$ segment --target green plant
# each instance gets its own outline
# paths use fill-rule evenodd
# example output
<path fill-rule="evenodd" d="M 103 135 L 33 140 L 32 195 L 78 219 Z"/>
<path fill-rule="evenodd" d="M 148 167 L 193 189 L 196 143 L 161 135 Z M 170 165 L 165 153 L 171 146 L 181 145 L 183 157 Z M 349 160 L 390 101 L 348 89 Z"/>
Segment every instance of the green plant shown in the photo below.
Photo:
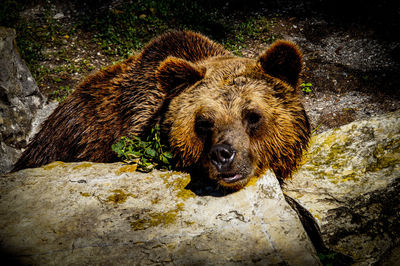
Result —
<path fill-rule="evenodd" d="M 164 0 L 160 1 L 152 0 L 139 0 L 135 1 L 122 1 L 111 9 L 104 9 L 101 13 L 95 12 L 90 13 L 80 21 L 80 27 L 86 31 L 93 32 L 93 41 L 108 55 L 127 57 L 135 50 L 140 50 L 151 38 L 168 30 L 177 29 L 188 29 L 205 33 L 224 32 L 221 20 L 221 15 L 217 13 L 217 9 L 209 7 L 196 1 L 184 0 Z"/>
<path fill-rule="evenodd" d="M 59 83 L 57 82 L 61 82 L 63 80 L 59 77 L 53 77 L 53 81 Z"/>
<path fill-rule="evenodd" d="M 117 55 L 127 57 L 135 50 L 142 48 L 144 44 L 154 36 L 161 33 L 167 29 L 166 23 L 157 16 L 156 7 L 157 1 L 134 1 L 136 2 L 123 3 L 113 9 L 107 9 L 101 14 L 97 15 L 93 18 L 88 18 L 82 21 L 82 26 L 87 29 L 95 33 L 92 40 L 97 43 L 106 54 L 111 55 Z"/>
<path fill-rule="evenodd" d="M 311 134 L 315 133 L 319 128 L 321 125 L 322 124 L 318 124 L 317 127 L 314 128 L 311 132 Z"/>
<path fill-rule="evenodd" d="M 44 50 L 44 48 L 55 47 L 60 47 L 63 43 L 64 36 L 69 35 L 75 31 L 74 27 L 65 27 L 53 18 L 52 9 L 52 1 L 40 1 L 40 8 L 41 12 L 40 16 L 21 16 L 22 11 L 32 9 L 32 1 L 24 0 L 5 0 L 4 4 L 0 5 L 0 25 L 13 28 L 16 30 L 16 43 L 21 56 L 28 66 L 34 78 L 38 83 L 44 79 L 49 72 L 48 70 L 44 71 L 41 62 L 49 59 L 49 55 Z M 33 1 L 35 5 L 37 1 Z"/>
<path fill-rule="evenodd" d="M 64 101 L 71 92 L 71 90 L 69 86 L 67 85 L 65 86 L 59 86 L 59 89 L 56 90 L 51 93 L 51 98 L 55 99 L 60 103 Z M 61 79 L 60 80 L 61 82 Z"/>
<path fill-rule="evenodd" d="M 309 83 L 304 83 L 300 84 L 301 90 L 306 93 L 308 93 L 312 92 L 311 86 L 312 88 L 312 83 L 307 82 Z"/>
<path fill-rule="evenodd" d="M 224 47 L 229 50 L 233 52 L 235 55 L 242 56 L 242 54 L 241 50 L 245 48 L 246 46 L 244 42 L 245 41 L 231 40 L 228 39 L 223 42 Z"/>
<path fill-rule="evenodd" d="M 231 32 L 228 37 L 223 42 L 224 46 L 229 50 L 233 51 L 237 55 L 241 55 L 240 49 L 246 48 L 246 40 L 250 39 L 269 43 L 272 42 L 278 38 L 278 36 L 270 32 L 270 28 L 273 24 L 275 20 L 273 19 L 268 19 L 263 16 L 255 16 L 257 17 L 252 17 L 234 26 L 231 30 Z"/>
<path fill-rule="evenodd" d="M 272 42 L 278 37 L 271 33 L 270 28 L 273 25 L 274 21 L 273 19 L 269 19 L 263 16 L 258 16 L 256 17 L 252 17 L 246 21 L 240 24 L 239 25 L 239 29 L 242 34 L 252 39 L 259 40 L 265 42 Z"/>
<path fill-rule="evenodd" d="M 137 163 L 138 167 L 137 168 L 139 171 L 146 172 L 152 171 L 155 167 L 161 169 L 171 169 L 171 164 L 172 154 L 167 150 L 167 146 L 161 143 L 160 134 L 160 129 L 157 124 L 151 131 L 145 140 L 143 140 L 137 136 L 131 136 L 129 137 L 123 136 L 119 141 L 112 145 L 112 149 L 124 162 L 129 163 Z"/>
<path fill-rule="evenodd" d="M 334 260 L 337 253 L 333 252 L 331 252 L 327 254 L 319 253 L 318 252 L 318 256 L 322 264 L 326 266 L 330 266 L 333 265 Z"/>
<path fill-rule="evenodd" d="M 368 81 L 370 79 L 368 75 L 363 75 L 362 78 L 364 81 Z"/>

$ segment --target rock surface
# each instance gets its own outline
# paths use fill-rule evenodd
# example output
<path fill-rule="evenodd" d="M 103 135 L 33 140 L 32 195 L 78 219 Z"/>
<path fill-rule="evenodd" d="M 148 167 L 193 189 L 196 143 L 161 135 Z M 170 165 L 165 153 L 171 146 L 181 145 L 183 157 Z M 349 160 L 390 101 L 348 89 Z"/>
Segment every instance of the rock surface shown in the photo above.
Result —
<path fill-rule="evenodd" d="M 190 179 L 189 175 L 175 172 L 163 172 L 155 171 L 146 174 L 134 172 L 134 166 L 120 164 L 69 163 L 55 162 L 41 168 L 24 170 L 0 177 L 0 241 L 2 251 L 22 263 L 39 265 L 48 264 L 58 265 L 71 264 L 121 265 L 130 264 L 176 264 L 180 265 L 205 264 L 224 264 L 233 265 L 260 264 L 319 265 L 319 259 L 295 212 L 287 204 L 275 177 L 270 172 L 258 179 L 253 179 L 247 187 L 237 192 L 222 197 L 198 196 L 185 188 Z"/>
<path fill-rule="evenodd" d="M 295 213 L 286 202 L 275 178 L 269 173 L 259 179 L 254 179 L 244 190 L 221 197 L 199 196 L 184 188 L 190 181 L 189 175 L 173 172 L 154 172 L 146 174 L 134 172 L 134 168 L 121 164 L 66 163 L 56 162 L 41 168 L 29 169 L 0 177 L 0 250 L 26 264 L 72 264 L 76 263 L 99 264 L 159 263 L 164 264 L 268 264 L 286 263 L 295 265 L 319 263 L 311 243 Z M 312 144 L 300 170 L 284 188 L 285 193 L 310 211 L 320 225 L 323 239 L 327 247 L 351 257 L 357 265 L 381 264 L 388 265 L 398 261 L 400 242 L 400 127 L 400 111 L 365 120 L 354 122 L 313 137 Z"/>
<path fill-rule="evenodd" d="M 45 102 L 45 98 L 39 90 L 31 74 L 26 65 L 21 59 L 16 47 L 15 40 L 16 35 L 15 30 L 8 28 L 0 27 L 0 159 L 0 173 L 9 171 L 20 155 L 22 147 L 26 147 L 32 127 L 32 122 L 35 118 L 38 110 L 44 106 Z"/>
<path fill-rule="evenodd" d="M 286 186 L 284 190 L 286 194 L 295 199 L 304 207 L 310 211 L 320 224 L 324 242 L 328 247 L 350 256 L 359 264 L 372 264 L 381 260 L 390 261 L 386 256 L 393 251 L 398 250 L 400 240 L 400 111 L 362 121 L 354 122 L 336 129 L 329 130 L 312 138 L 312 145 L 301 169 Z"/>

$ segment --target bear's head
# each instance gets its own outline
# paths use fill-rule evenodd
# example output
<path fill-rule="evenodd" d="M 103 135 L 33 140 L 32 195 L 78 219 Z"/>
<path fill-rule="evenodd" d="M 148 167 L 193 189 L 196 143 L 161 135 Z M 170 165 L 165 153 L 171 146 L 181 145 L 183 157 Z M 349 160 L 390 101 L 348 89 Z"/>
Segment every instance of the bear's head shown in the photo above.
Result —
<path fill-rule="evenodd" d="M 302 64 L 301 53 L 295 45 L 286 41 L 277 41 L 263 54 L 257 60 L 241 58 L 233 56 L 219 56 L 195 63 L 172 57 L 167 58 L 158 68 L 157 77 L 159 85 L 169 95 L 170 100 L 161 128 L 168 137 L 170 146 L 178 165 L 185 168 L 199 169 L 204 174 L 215 180 L 222 186 L 239 189 L 246 185 L 250 178 L 264 173 L 268 169 L 272 169 L 280 181 L 290 177 L 300 162 L 303 150 L 307 147 L 310 136 L 309 123 L 297 90 Z"/>

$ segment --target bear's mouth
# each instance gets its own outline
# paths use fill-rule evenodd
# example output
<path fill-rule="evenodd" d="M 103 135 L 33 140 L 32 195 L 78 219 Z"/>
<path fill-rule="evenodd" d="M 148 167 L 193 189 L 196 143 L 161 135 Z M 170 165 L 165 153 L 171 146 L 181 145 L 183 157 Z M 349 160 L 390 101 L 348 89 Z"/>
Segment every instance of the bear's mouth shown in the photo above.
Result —
<path fill-rule="evenodd" d="M 238 174 L 232 173 L 234 174 L 220 174 L 219 176 L 224 182 L 229 184 L 234 183 L 238 181 L 243 179 L 244 177 L 243 175 L 239 174 Z"/>

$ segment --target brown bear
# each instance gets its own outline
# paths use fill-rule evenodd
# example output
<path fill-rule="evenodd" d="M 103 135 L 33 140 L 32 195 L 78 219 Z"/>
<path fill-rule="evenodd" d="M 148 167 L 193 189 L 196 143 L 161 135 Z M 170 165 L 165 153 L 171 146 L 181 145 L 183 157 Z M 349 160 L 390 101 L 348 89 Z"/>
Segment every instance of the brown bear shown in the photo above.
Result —
<path fill-rule="evenodd" d="M 307 147 L 310 136 L 309 123 L 297 90 L 302 64 L 301 53 L 295 45 L 286 41 L 277 41 L 256 60 L 237 57 L 207 38 L 197 33 L 185 31 L 167 33 L 151 41 L 140 54 L 86 78 L 78 87 L 53 113 L 43 125 L 41 130 L 33 139 L 15 166 L 14 170 L 40 166 L 56 160 L 71 162 L 78 161 L 111 162 L 117 159 L 110 146 L 122 136 L 135 135 L 145 135 L 156 123 L 160 124 L 162 132 L 167 138 L 178 167 L 192 171 L 199 171 L 223 186 L 238 189 L 244 186 L 252 176 L 260 175 L 268 169 L 272 169 L 280 181 L 290 177 L 300 162 L 303 150 Z"/>

